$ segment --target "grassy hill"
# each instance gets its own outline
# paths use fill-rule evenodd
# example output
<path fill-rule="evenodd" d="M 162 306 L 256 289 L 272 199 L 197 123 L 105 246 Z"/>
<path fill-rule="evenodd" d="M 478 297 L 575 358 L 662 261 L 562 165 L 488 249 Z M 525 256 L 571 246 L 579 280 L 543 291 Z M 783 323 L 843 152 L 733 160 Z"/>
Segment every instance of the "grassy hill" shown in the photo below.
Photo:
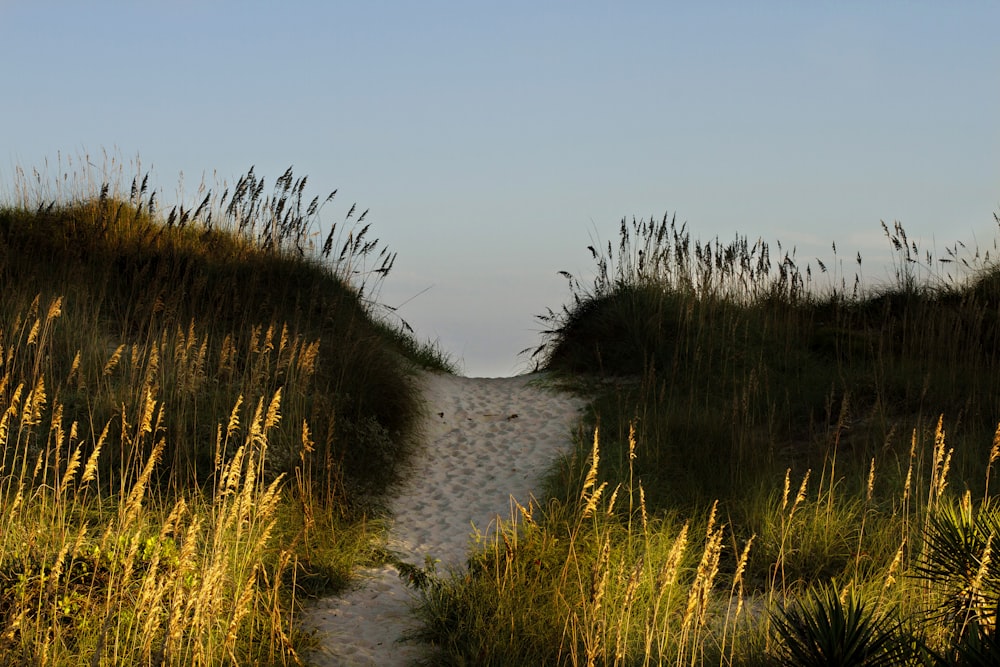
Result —
<path fill-rule="evenodd" d="M 590 286 L 570 278 L 571 303 L 542 317 L 547 329 L 536 354 L 540 366 L 596 398 L 589 425 L 593 436 L 551 470 L 546 501 L 504 524 L 461 574 L 423 573 L 420 637 L 440 646 L 439 664 L 700 665 L 997 665 L 1000 568 L 994 543 L 1000 527 L 992 469 L 1000 458 L 1000 271 L 989 256 L 957 244 L 938 259 L 921 252 L 899 224 L 883 227 L 894 256 L 890 284 L 874 287 L 846 279 L 841 262 L 800 266 L 792 255 L 740 236 L 730 243 L 692 241 L 685 227 L 666 217 L 661 221 L 622 221 L 618 245 L 590 249 L 598 272 Z M 310 641 L 292 622 L 302 598 L 342 587 L 354 566 L 380 561 L 378 504 L 405 462 L 419 404 L 411 379 L 414 367 L 448 368 L 441 352 L 417 342 L 372 299 L 394 260 L 352 208 L 327 236 L 316 236 L 323 200 L 305 198 L 306 181 L 284 173 L 269 194 L 252 169 L 231 191 L 162 213 L 140 178 L 124 189 L 106 183 L 70 197 L 21 197 L 0 210 L 0 658 L 8 664 L 289 664 Z"/>
<path fill-rule="evenodd" d="M 598 269 L 592 286 L 570 277 L 571 303 L 542 317 L 548 331 L 536 354 L 540 365 L 597 394 L 589 438 L 551 473 L 548 501 L 507 523 L 494 542 L 472 558 L 470 576 L 438 579 L 424 587 L 423 637 L 448 648 L 441 664 L 702 665 L 983 665 L 1000 661 L 997 625 L 1000 573 L 995 550 L 1000 521 L 992 470 L 1000 455 L 1000 271 L 987 255 L 951 247 L 941 262 L 921 252 L 899 224 L 883 227 L 895 258 L 889 285 L 874 287 L 828 274 L 824 264 L 802 267 L 792 257 L 740 236 L 730 243 L 692 241 L 685 226 L 666 216 L 662 221 L 622 221 L 618 247 L 590 248 Z"/>
<path fill-rule="evenodd" d="M 381 558 L 374 512 L 404 462 L 420 403 L 410 378 L 414 367 L 448 365 L 436 349 L 416 342 L 368 296 L 391 268 L 394 256 L 372 237 L 355 208 L 317 244 L 321 200 L 304 198 L 306 181 L 285 172 L 269 194 L 252 169 L 231 192 L 207 196 L 195 209 L 159 212 L 143 177 L 126 190 L 113 183 L 70 198 L 21 200 L 0 207 L 0 521 L 0 663 L 17 664 L 287 664 L 306 640 L 290 622 L 300 597 L 341 587 L 353 566 Z"/>

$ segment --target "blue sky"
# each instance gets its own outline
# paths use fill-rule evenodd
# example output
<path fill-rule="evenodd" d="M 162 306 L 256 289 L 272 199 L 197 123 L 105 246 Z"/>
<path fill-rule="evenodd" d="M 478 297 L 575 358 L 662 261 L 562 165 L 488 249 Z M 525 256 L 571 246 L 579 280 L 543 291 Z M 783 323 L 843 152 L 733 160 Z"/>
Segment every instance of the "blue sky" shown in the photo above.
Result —
<path fill-rule="evenodd" d="M 864 255 L 866 273 L 876 273 L 889 260 L 879 221 L 900 220 L 923 247 L 942 249 L 956 241 L 991 248 L 998 231 L 992 215 L 1000 206 L 1000 4 L 983 2 L 693 3 L 504 2 L 61 2 L 0 0 L 2 103 L 0 107 L 0 194 L 11 187 L 15 167 L 32 168 L 66 155 L 117 153 L 152 169 L 164 202 L 176 202 L 181 186 L 190 200 L 199 181 L 232 181 L 252 166 L 271 183 L 288 166 L 309 177 L 314 195 L 340 189 L 329 220 L 339 220 L 352 201 L 369 210 L 374 232 L 400 256 L 381 294 L 417 329 L 463 361 L 468 375 L 507 375 L 525 369 L 515 353 L 538 342 L 536 314 L 558 307 L 569 296 L 559 270 L 590 277 L 589 243 L 614 239 L 620 218 L 676 212 L 698 238 L 746 236 L 797 246 L 799 260 L 830 259 L 833 241 L 843 256 Z"/>

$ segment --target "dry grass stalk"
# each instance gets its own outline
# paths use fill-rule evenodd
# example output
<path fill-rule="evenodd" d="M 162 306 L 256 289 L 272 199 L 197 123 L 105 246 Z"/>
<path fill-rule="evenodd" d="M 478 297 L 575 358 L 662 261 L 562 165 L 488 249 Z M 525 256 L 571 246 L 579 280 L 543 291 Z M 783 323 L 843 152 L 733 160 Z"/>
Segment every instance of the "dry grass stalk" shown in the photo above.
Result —
<path fill-rule="evenodd" d="M 744 577 L 752 546 L 757 535 L 752 535 L 747 541 L 738 559 L 732 579 L 723 632 L 720 644 L 724 653 L 727 645 L 727 637 L 731 628 L 735 629 L 744 607 Z M 734 597 L 736 601 L 735 612 L 732 608 Z"/>
<path fill-rule="evenodd" d="M 947 476 L 950 466 L 953 450 L 946 448 L 945 433 L 943 426 L 943 414 L 940 415 L 935 428 L 931 473 L 927 504 L 928 511 L 934 509 L 944 493 L 947 483 Z"/>
<path fill-rule="evenodd" d="M 989 498 L 989 492 L 990 476 L 993 465 L 1000 457 L 1000 424 L 999 422 L 995 431 L 988 459 L 986 471 L 986 475 L 984 487 L 984 501 Z"/>
<path fill-rule="evenodd" d="M 647 615 L 644 630 L 644 667 L 648 667 L 654 655 L 654 640 L 657 644 L 656 653 L 661 656 L 667 650 L 667 639 L 669 635 L 666 628 L 667 616 L 673 598 L 674 588 L 681 562 L 686 551 L 689 526 L 686 522 L 673 542 L 666 558 L 661 564 L 653 585 L 654 596 L 651 610 Z"/>
<path fill-rule="evenodd" d="M 643 577 L 645 562 L 644 556 L 640 554 L 632 568 L 626 584 L 624 596 L 618 605 L 619 611 L 615 641 L 615 664 L 621 664 L 626 658 L 626 650 L 634 603 Z"/>
<path fill-rule="evenodd" d="M 718 571 L 720 558 L 723 547 L 724 526 L 715 526 L 717 502 L 713 504 L 709 518 L 704 549 L 692 584 L 689 590 L 687 603 L 679 634 L 680 654 L 677 660 L 680 664 L 686 651 L 690 650 L 690 660 L 694 665 L 698 651 L 698 635 L 704 626 L 712 588 Z"/>

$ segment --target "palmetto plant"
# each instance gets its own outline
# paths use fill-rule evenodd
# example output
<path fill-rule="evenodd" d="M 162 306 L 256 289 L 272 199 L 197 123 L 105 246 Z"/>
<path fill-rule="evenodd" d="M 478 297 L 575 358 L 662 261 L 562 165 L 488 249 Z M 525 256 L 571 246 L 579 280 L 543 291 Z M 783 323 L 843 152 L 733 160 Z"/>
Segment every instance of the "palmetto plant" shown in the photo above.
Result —
<path fill-rule="evenodd" d="M 840 593 L 833 582 L 811 589 L 802 597 L 785 608 L 772 612 L 772 622 L 779 641 L 775 656 L 777 664 L 792 667 L 821 667 L 841 666 L 864 667 L 889 667 L 905 664 L 913 642 L 909 640 L 901 622 L 893 610 L 886 611 L 877 609 L 875 600 L 866 598 L 851 586 Z"/>
<path fill-rule="evenodd" d="M 924 531 L 924 544 L 922 556 L 915 569 L 915 576 L 928 582 L 935 593 L 937 612 L 952 629 L 952 644 L 957 646 L 970 642 L 975 643 L 978 651 L 994 644 L 998 600 L 1000 596 L 1000 567 L 997 536 L 1000 532 L 1000 510 L 995 503 L 986 501 L 976 511 L 967 495 L 960 503 L 944 503 L 928 516 Z"/>

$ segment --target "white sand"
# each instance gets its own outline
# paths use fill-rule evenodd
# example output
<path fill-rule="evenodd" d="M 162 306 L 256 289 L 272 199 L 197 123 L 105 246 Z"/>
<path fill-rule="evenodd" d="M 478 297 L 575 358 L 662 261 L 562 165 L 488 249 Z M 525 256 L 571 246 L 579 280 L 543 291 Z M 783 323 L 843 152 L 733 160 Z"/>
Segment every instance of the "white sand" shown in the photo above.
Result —
<path fill-rule="evenodd" d="M 497 517 L 510 518 L 512 496 L 524 506 L 539 487 L 540 477 L 560 454 L 569 450 L 574 424 L 579 420 L 585 401 L 571 395 L 544 388 L 538 375 L 491 379 L 426 374 L 421 377 L 427 409 L 424 425 L 424 445 L 415 455 L 416 462 L 390 506 L 394 519 L 387 546 L 406 562 L 423 567 L 427 555 L 439 561 L 438 572 L 447 572 L 450 567 L 464 567 L 474 526 L 487 535 Z M 317 629 L 323 649 L 308 659 L 318 666 L 375 665 L 381 667 L 406 666 L 428 653 L 427 646 L 398 642 L 401 635 L 415 624 L 410 610 L 416 594 L 402 583 L 394 566 L 362 570 L 358 588 L 344 595 L 319 601 L 307 614 L 305 625 Z"/>

